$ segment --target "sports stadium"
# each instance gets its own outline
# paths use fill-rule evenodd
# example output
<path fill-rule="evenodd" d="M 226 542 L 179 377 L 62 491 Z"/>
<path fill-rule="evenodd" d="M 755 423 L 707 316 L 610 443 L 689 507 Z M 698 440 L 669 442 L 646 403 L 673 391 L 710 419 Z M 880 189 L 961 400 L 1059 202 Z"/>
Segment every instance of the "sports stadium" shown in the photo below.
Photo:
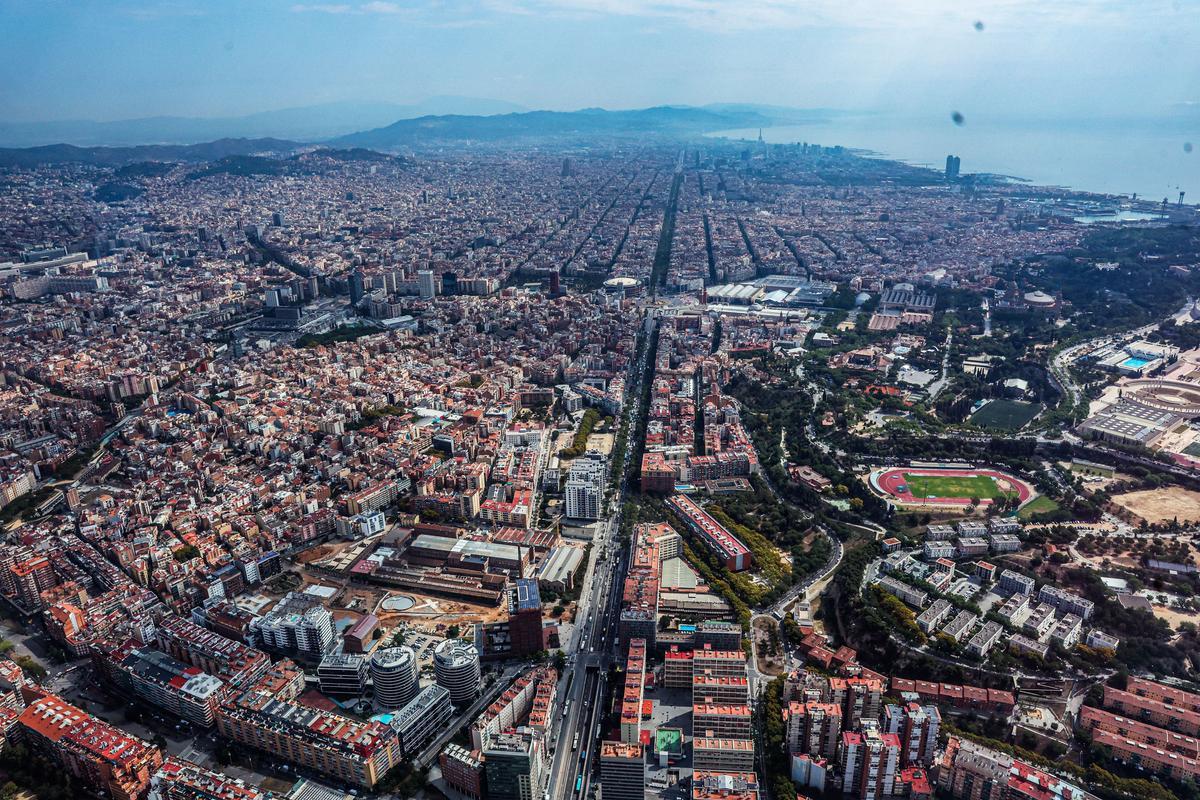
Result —
<path fill-rule="evenodd" d="M 912 466 L 874 470 L 869 477 L 871 489 L 895 506 L 968 506 L 974 498 L 983 506 L 1006 496 L 1015 498 L 1017 505 L 1023 505 L 1034 497 L 1037 493 L 1030 484 L 1007 473 L 992 468 L 969 466 Z"/>

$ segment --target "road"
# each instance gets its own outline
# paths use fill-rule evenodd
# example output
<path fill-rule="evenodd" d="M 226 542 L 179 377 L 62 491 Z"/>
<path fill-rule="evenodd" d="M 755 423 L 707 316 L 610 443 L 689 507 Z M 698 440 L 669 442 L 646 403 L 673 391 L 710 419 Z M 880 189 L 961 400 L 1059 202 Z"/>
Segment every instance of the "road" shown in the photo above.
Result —
<path fill-rule="evenodd" d="M 929 398 L 929 403 L 932 404 L 948 383 L 949 369 L 949 362 L 951 350 L 953 331 L 948 329 L 944 347 L 944 352 L 940 376 L 927 387 Z"/>
<path fill-rule="evenodd" d="M 1069 366 L 1084 353 L 1101 346 L 1123 342 L 1146 336 L 1164 322 L 1186 313 L 1192 304 L 1190 297 L 1188 302 L 1177 312 L 1161 322 L 1154 322 L 1126 332 L 1106 334 L 1069 347 L 1059 352 L 1051 359 L 1049 372 L 1057 388 L 1070 399 L 1072 405 L 1077 404 L 1083 396 L 1082 388 L 1070 377 Z"/>
<path fill-rule="evenodd" d="M 822 526 L 818 525 L 818 530 L 831 541 L 832 549 L 830 558 L 819 572 L 808 575 L 801 581 L 794 585 L 771 606 L 763 612 L 780 620 L 798 599 L 801 594 L 805 595 L 806 600 L 811 600 L 820 590 L 824 584 L 834 573 L 842 561 L 844 554 L 844 547 L 841 541 Z"/>
<path fill-rule="evenodd" d="M 633 403 L 618 490 L 608 501 L 605 517 L 593 542 L 591 562 L 585 576 L 576 612 L 577 623 L 564 649 L 569 660 L 555 706 L 555 719 L 550 740 L 552 755 L 550 778 L 545 797 L 554 800 L 589 797 L 599 744 L 602 738 L 609 670 L 619 654 L 618 634 L 622 586 L 628 565 L 630 547 L 620 547 L 619 535 L 621 510 L 636 469 L 633 465 L 634 440 L 643 412 L 641 386 L 650 354 L 648 344 L 633 368 L 633 379 L 629 383 L 629 395 Z M 574 791 L 581 776 L 581 791 Z"/>

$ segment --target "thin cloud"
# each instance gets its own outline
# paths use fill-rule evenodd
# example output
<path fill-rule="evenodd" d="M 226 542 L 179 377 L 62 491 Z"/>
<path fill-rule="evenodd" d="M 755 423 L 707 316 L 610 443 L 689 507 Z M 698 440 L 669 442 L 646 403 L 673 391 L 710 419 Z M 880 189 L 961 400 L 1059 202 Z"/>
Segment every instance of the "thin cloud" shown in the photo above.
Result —
<path fill-rule="evenodd" d="M 205 15 L 201 9 L 185 4 L 171 2 L 154 5 L 131 7 L 125 7 L 118 9 L 118 13 L 138 21 L 152 21 L 174 17 L 199 17 Z"/>
<path fill-rule="evenodd" d="M 373 2 L 369 2 L 362 5 L 360 9 L 363 13 L 388 14 L 396 14 L 403 13 L 404 9 L 396 3 L 392 2 L 386 2 L 382 0 L 376 0 Z"/>
<path fill-rule="evenodd" d="M 357 5 L 340 3 L 336 4 L 293 4 L 290 9 L 293 13 L 319 13 L 337 15 L 395 15 L 405 13 L 406 9 L 397 3 L 384 0 L 375 0 Z"/>
<path fill-rule="evenodd" d="M 294 13 L 306 13 L 347 14 L 352 12 L 353 8 L 347 4 L 294 4 L 290 10 Z"/>
<path fill-rule="evenodd" d="M 984 20 L 989 30 L 1003 29 L 1008 25 L 1036 21 L 1043 24 L 1070 24 L 1084 22 L 1095 25 L 1118 24 L 1156 11 L 1179 13 L 1184 4 L 1174 0 L 1146 0 L 1134 5 L 1115 0 L 992 0 L 988 2 L 964 2 L 960 0 L 899 0 L 883 5 L 874 0 L 484 0 L 483 6 L 502 13 L 559 15 L 566 17 L 609 16 L 666 20 L 697 28 L 719 31 L 755 30 L 759 29 L 833 27 L 857 29 L 887 29 L 955 25 L 973 26 L 976 21 Z"/>

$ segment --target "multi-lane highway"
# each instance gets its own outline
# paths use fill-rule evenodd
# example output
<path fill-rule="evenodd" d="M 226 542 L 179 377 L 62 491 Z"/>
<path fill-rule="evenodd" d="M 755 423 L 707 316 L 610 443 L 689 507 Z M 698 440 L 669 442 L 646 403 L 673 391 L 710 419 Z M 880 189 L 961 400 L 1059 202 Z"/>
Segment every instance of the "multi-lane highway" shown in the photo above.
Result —
<path fill-rule="evenodd" d="M 633 467 L 634 441 L 643 409 L 641 386 L 648 358 L 652 358 L 648 344 L 634 368 L 630 391 L 631 412 L 621 474 L 618 478 L 617 490 L 608 502 L 606 518 L 598 525 L 592 549 L 592 563 L 586 575 L 576 612 L 577 623 L 565 649 L 568 659 L 559 692 L 555 721 L 549 744 L 552 750 L 552 764 L 544 800 L 575 800 L 589 796 L 606 710 L 604 706 L 608 693 L 608 671 L 618 653 L 618 633 L 622 586 L 628 565 L 629 553 L 619 540 L 620 515 Z"/>
<path fill-rule="evenodd" d="M 555 734 L 550 741 L 553 751 L 551 774 L 547 795 L 555 800 L 587 796 L 605 714 L 604 701 L 608 693 L 608 673 L 616 648 L 616 622 L 619 614 L 620 590 L 617 574 L 623 574 L 626 555 L 611 553 L 616 540 L 616 514 L 606 521 L 594 547 L 598 554 L 580 602 L 581 624 L 577 625 L 568 650 L 568 664 L 564 674 L 555 723 Z M 610 551 L 603 559 L 598 552 Z"/>

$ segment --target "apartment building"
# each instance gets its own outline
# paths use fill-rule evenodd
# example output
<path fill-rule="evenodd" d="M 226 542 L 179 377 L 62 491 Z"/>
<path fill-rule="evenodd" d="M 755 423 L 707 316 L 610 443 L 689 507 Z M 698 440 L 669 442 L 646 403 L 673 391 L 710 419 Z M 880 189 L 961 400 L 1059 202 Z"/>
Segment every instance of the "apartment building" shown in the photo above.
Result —
<path fill-rule="evenodd" d="M 922 706 L 917 703 L 908 703 L 904 705 L 889 704 L 884 709 L 883 728 L 886 733 L 897 735 L 901 745 L 900 764 L 903 768 L 915 765 L 928 766 L 932 764 L 936 750 L 941 722 L 940 712 L 935 705 Z"/>
<path fill-rule="evenodd" d="M 945 625 L 941 632 L 958 643 L 971 634 L 980 619 L 979 615 L 964 609 L 958 612 L 950 622 Z"/>
<path fill-rule="evenodd" d="M 924 542 L 922 549 L 922 556 L 924 560 L 932 562 L 944 558 L 950 559 L 954 557 L 956 553 L 955 545 L 948 541 L 936 540 Z"/>
<path fill-rule="evenodd" d="M 874 728 L 868 728 L 862 732 L 846 731 L 842 734 L 841 754 L 843 771 L 843 792 L 861 800 L 875 800 L 892 795 L 900 763 L 901 744 L 898 735 L 883 733 Z"/>
<path fill-rule="evenodd" d="M 1014 571 L 1007 569 L 1000 573 L 997 585 L 999 589 L 1009 592 L 1025 595 L 1032 594 L 1036 586 L 1036 582 L 1033 578 Z"/>
<path fill-rule="evenodd" d="M 810 702 L 791 701 L 784 711 L 784 719 L 789 752 L 820 756 L 829 759 L 835 758 L 842 731 L 842 707 L 835 703 Z"/>
<path fill-rule="evenodd" d="M 700 649 L 708 648 L 718 651 L 736 651 L 741 649 L 742 635 L 742 630 L 740 626 L 730 622 L 718 620 L 703 620 L 696 624 L 695 637 L 695 648 Z M 660 556 L 667 558 L 663 553 L 660 544 Z"/>
<path fill-rule="evenodd" d="M 541 738 L 526 730 L 519 729 L 500 733 L 490 737 L 483 752 L 488 800 L 539 800 L 548 777 L 549 763 Z"/>
<path fill-rule="evenodd" d="M 401 760 L 402 752 L 395 730 L 380 722 L 363 723 L 296 703 L 278 699 L 257 691 L 248 691 L 231 698 L 221 705 L 217 717 L 217 729 L 225 737 L 349 784 L 370 789 Z"/>
<path fill-rule="evenodd" d="M 911 586 L 891 576 L 886 576 L 878 580 L 876 585 L 881 589 L 895 596 L 915 609 L 923 609 L 928 602 L 928 594 L 924 591 Z"/>
<path fill-rule="evenodd" d="M 994 621 L 987 621 L 979 631 L 974 634 L 968 642 L 967 650 L 979 658 L 983 659 L 1004 633 L 1004 626 Z"/>
<path fill-rule="evenodd" d="M 752 557 L 748 547 L 690 498 L 684 495 L 674 495 L 667 501 L 669 506 L 710 551 L 714 553 L 726 568 L 734 572 L 743 571 L 751 567 Z"/>
<path fill-rule="evenodd" d="M 950 737 L 943 753 L 938 772 L 938 785 L 942 792 L 957 800 L 1003 800 L 1014 759 L 1008 755 L 957 737 Z"/>
<path fill-rule="evenodd" d="M 219 772 L 214 772 L 180 758 L 167 758 L 152 776 L 147 800 L 274 800 L 276 795 Z"/>
<path fill-rule="evenodd" d="M 924 610 L 916 619 L 918 627 L 926 634 L 932 633 L 954 610 L 952 604 L 946 599 L 938 598 L 929 608 Z"/>
<path fill-rule="evenodd" d="M 748 702 L 749 696 L 749 688 L 748 679 L 744 676 L 722 677 L 699 673 L 694 676 L 692 684 L 694 703 L 726 704 L 731 703 L 743 704 Z"/>
<path fill-rule="evenodd" d="M 1094 603 L 1077 595 L 1046 583 L 1038 590 L 1038 598 L 1040 602 L 1047 603 L 1062 612 L 1074 614 L 1086 621 L 1094 614 Z"/>
<path fill-rule="evenodd" d="M 643 746 L 639 743 L 605 741 L 600 744 L 599 758 L 601 783 L 606 800 L 644 800 L 646 787 L 645 774 L 645 759 L 643 753 Z"/>
<path fill-rule="evenodd" d="M 1030 613 L 1021 627 L 1026 634 L 1036 639 L 1045 635 L 1054 625 L 1056 621 L 1056 612 L 1055 607 L 1047 603 L 1039 603 Z"/>
<path fill-rule="evenodd" d="M 752 717 L 750 707 L 744 704 L 693 704 L 693 733 L 694 737 L 730 739 L 750 739 L 752 735 Z"/>
<path fill-rule="evenodd" d="M 395 713 L 388 724 L 398 734 L 401 752 L 406 756 L 411 758 L 441 731 L 453 715 L 453 708 L 449 691 L 443 687 L 436 684 L 431 684 L 423 689 L 407 704 Z"/>
<path fill-rule="evenodd" d="M 28 747 L 48 760 L 87 789 L 105 793 L 114 800 L 140 800 L 148 791 L 152 776 L 163 762 L 158 748 L 94 717 L 54 695 L 31 692 L 28 704 L 17 719 L 20 734 Z"/>
<path fill-rule="evenodd" d="M 1128 692 L 1105 685 L 1103 703 L 1105 707 L 1126 717 L 1190 736 L 1200 736 L 1200 711 L 1195 710 L 1196 695 L 1142 679 L 1130 678 L 1127 683 Z"/>
<path fill-rule="evenodd" d="M 289 592 L 271 611 L 251 622 L 251 627 L 263 648 L 309 661 L 319 662 L 332 647 L 334 638 L 333 620 L 330 611 L 316 598 L 299 592 Z"/>
<path fill-rule="evenodd" d="M 598 453 L 587 453 L 572 462 L 564 489 L 566 513 L 568 518 L 592 520 L 597 519 L 603 514 L 604 499 L 608 478 L 608 470 L 607 459 Z"/>
<path fill-rule="evenodd" d="M 632 639 L 644 639 L 651 650 L 655 649 L 660 601 L 661 560 L 657 542 L 660 526 L 638 525 L 635 529 L 633 537 L 633 552 L 622 591 L 621 615 L 619 622 L 619 636 L 622 647 L 627 647 Z"/>
<path fill-rule="evenodd" d="M 842 719 L 843 729 L 850 730 L 858 727 L 861 722 L 878 720 L 882 710 L 882 698 L 884 689 L 882 681 L 874 678 L 855 677 L 845 678 L 833 677 L 828 680 L 830 701 L 842 707 Z"/>
<path fill-rule="evenodd" d="M 95 653 L 94 660 L 101 672 L 110 683 L 128 695 L 136 696 L 178 717 L 201 727 L 211 727 L 214 723 L 218 706 L 225 692 L 225 685 L 220 679 L 153 649 L 139 646 L 130 640 L 113 648 L 104 648 Z"/>
<path fill-rule="evenodd" d="M 514 727 L 521 721 L 536 714 L 545 715 L 553 705 L 557 683 L 557 673 L 552 667 L 545 666 L 534 668 L 518 677 L 495 701 L 476 718 L 471 727 L 472 748 L 481 751 L 489 738 Z"/>
<path fill-rule="evenodd" d="M 1018 760 L 1008 755 L 957 737 L 950 737 L 939 765 L 937 780 L 939 789 L 954 800 L 1019 800 L 1096 800 L 1095 796 L 1064 780 Z"/>
<path fill-rule="evenodd" d="M 439 755 L 439 765 L 444 779 L 449 787 L 468 800 L 482 800 L 485 794 L 484 767 L 481 751 L 469 750 L 453 742 L 446 746 Z"/>
<path fill-rule="evenodd" d="M 674 646 L 664 653 L 663 684 L 666 688 L 688 688 L 692 686 L 693 680 L 693 651 L 682 651 Z"/>
<path fill-rule="evenodd" d="M 215 633 L 181 617 L 172 616 L 160 621 L 155 630 L 155 641 L 158 648 L 176 659 L 216 676 L 234 686 L 246 686 L 259 678 L 270 668 L 270 659 L 265 653 Z"/>
<path fill-rule="evenodd" d="M 1119 715 L 1106 710 L 1085 705 L 1080 708 L 1078 722 L 1080 726 L 1090 731 L 1103 730 L 1135 743 L 1176 753 L 1192 759 L 1200 758 L 1200 740 L 1194 737 L 1185 735 Z"/>
<path fill-rule="evenodd" d="M 1195 758 L 1139 741 L 1108 730 L 1097 728 L 1092 731 L 1092 744 L 1103 749 L 1114 759 L 1141 770 L 1180 781 L 1188 780 L 1193 781 L 1200 775 L 1200 762 Z"/>
<path fill-rule="evenodd" d="M 1080 640 L 1082 633 L 1082 619 L 1077 615 L 1069 613 L 1058 620 L 1050 632 L 1050 640 L 1059 644 L 1066 649 L 1074 647 Z"/>
<path fill-rule="evenodd" d="M 721 771 L 723 772 L 695 771 L 692 777 L 692 800 L 757 800 L 759 796 L 759 781 L 756 773 L 752 771 L 738 772 Z"/>
<path fill-rule="evenodd" d="M 1136 677 L 1130 677 L 1127 682 L 1126 691 L 1137 696 L 1157 701 L 1166 705 L 1173 706 L 1200 713 L 1200 694 L 1194 693 L 1164 684 Z"/>
<path fill-rule="evenodd" d="M 645 675 L 648 654 L 646 641 L 642 639 L 635 639 L 630 642 L 627 654 L 625 675 L 620 710 L 620 730 L 621 742 L 628 744 L 637 744 L 641 742 L 641 729 L 642 707 L 644 697 Z"/>
<path fill-rule="evenodd" d="M 716 677 L 744 677 L 746 673 L 746 656 L 743 650 L 716 650 L 706 646 L 693 651 L 692 661 L 694 674 Z"/>
<path fill-rule="evenodd" d="M 721 772 L 737 772 L 754 770 L 755 761 L 755 743 L 749 739 L 735 739 L 704 736 L 695 736 L 692 743 L 693 765 L 694 770 L 707 770 Z"/>
<path fill-rule="evenodd" d="M 1019 654 L 1031 655 L 1045 659 L 1049 651 L 1049 645 L 1038 641 L 1020 634 L 1015 634 L 1009 638 L 1008 646 L 1010 650 Z"/>

